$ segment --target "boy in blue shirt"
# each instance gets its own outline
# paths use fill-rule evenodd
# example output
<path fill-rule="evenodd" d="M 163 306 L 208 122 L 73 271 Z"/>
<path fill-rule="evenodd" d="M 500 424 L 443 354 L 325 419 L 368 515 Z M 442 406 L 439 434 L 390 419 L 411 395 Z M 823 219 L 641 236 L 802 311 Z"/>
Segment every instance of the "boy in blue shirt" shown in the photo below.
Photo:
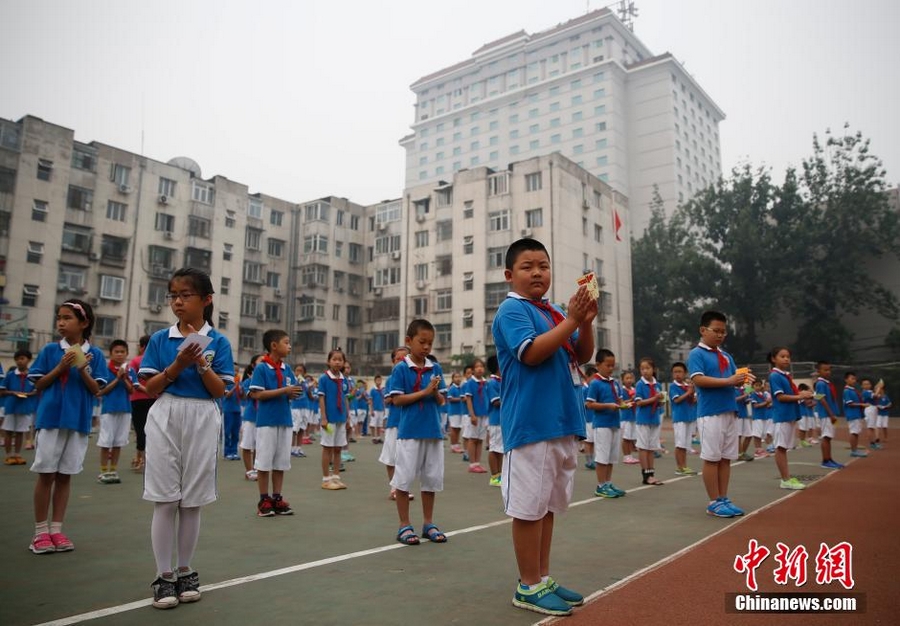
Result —
<path fill-rule="evenodd" d="M 100 449 L 101 472 L 97 480 L 102 484 L 116 484 L 121 482 L 117 469 L 121 448 L 128 444 L 131 421 L 131 406 L 130 395 L 133 391 L 133 386 L 127 370 L 128 348 L 127 342 L 120 338 L 110 343 L 110 358 L 108 365 L 112 381 L 102 388 L 98 394 L 101 399 L 101 407 L 100 426 L 97 445 Z"/>
<path fill-rule="evenodd" d="M 831 442 L 834 436 L 834 425 L 837 421 L 837 417 L 841 414 L 841 406 L 842 402 L 838 395 L 837 389 L 830 379 L 831 375 L 831 364 L 826 361 L 819 361 L 816 365 L 817 378 L 814 387 L 815 396 L 818 400 L 815 406 L 818 417 L 821 437 L 820 443 L 822 458 L 821 467 L 829 469 L 841 469 L 845 466 L 832 459 Z"/>
<path fill-rule="evenodd" d="M 592 376 L 585 399 L 585 406 L 590 417 L 588 427 L 594 430 L 594 464 L 598 483 L 594 493 L 595 497 L 614 498 L 625 496 L 626 492 L 616 487 L 611 480 L 613 468 L 620 458 L 620 440 L 619 436 L 620 420 L 620 410 L 631 410 L 631 405 L 623 400 L 623 393 L 618 383 L 612 376 L 615 365 L 615 355 L 610 349 L 599 349 L 596 358 L 596 373 Z"/>
<path fill-rule="evenodd" d="M 0 377 L 5 395 L 3 402 L 5 416 L 2 421 L 3 429 L 6 433 L 4 443 L 6 456 L 4 464 L 9 465 L 26 465 L 26 460 L 20 455 L 25 434 L 33 425 L 37 393 L 33 382 L 28 377 L 32 353 L 26 349 L 18 349 L 14 356 L 16 369 L 9 372 L 5 378 Z"/>
<path fill-rule="evenodd" d="M 866 451 L 858 449 L 859 439 L 859 435 L 862 429 L 863 421 L 863 412 L 867 404 L 865 403 L 862 395 L 856 387 L 857 377 L 855 372 L 850 371 L 845 374 L 844 379 L 845 385 L 843 393 L 843 399 L 844 411 L 848 426 L 849 436 L 851 451 L 851 457 L 856 457 L 863 458 L 868 456 Z"/>
<path fill-rule="evenodd" d="M 260 517 L 270 517 L 276 515 L 290 515 L 294 513 L 282 495 L 284 472 L 290 469 L 290 453 L 293 423 L 290 404 L 302 391 L 290 366 L 283 361 L 291 354 L 292 347 L 288 334 L 282 330 L 269 330 L 264 333 L 263 342 L 268 352 L 254 369 L 249 388 L 249 398 L 257 402 L 256 425 L 256 453 L 254 465 L 257 474 L 260 497 L 256 513 Z M 268 492 L 270 473 L 272 489 L 271 497 Z"/>
<path fill-rule="evenodd" d="M 722 312 L 710 310 L 701 314 L 700 329 L 701 342 L 689 353 L 688 368 L 690 378 L 695 386 L 698 399 L 697 422 L 701 441 L 702 477 L 710 501 L 706 509 L 707 514 L 718 517 L 727 518 L 742 515 L 744 511 L 732 503 L 728 497 L 731 462 L 738 458 L 737 407 L 733 388 L 754 379 L 749 372 L 738 373 L 732 357 L 720 348 L 727 334 L 727 318 Z"/>
<path fill-rule="evenodd" d="M 487 385 L 487 392 L 489 405 L 488 414 L 488 437 L 489 441 L 488 460 L 491 477 L 488 482 L 490 486 L 500 487 L 502 478 L 501 473 L 503 454 L 503 439 L 500 421 L 501 391 L 500 385 L 501 379 L 498 360 L 495 354 L 487 358 L 487 365 L 490 376 Z"/>
<path fill-rule="evenodd" d="M 691 446 L 691 437 L 696 420 L 693 408 L 695 400 L 695 389 L 685 381 L 688 367 L 682 362 L 677 362 L 672 365 L 671 370 L 673 379 L 669 387 L 669 397 L 671 401 L 671 411 L 675 443 L 676 475 L 694 475 L 698 473 L 686 465 L 687 451 Z"/>
<path fill-rule="evenodd" d="M 383 433 L 385 414 L 384 389 L 382 385 L 383 380 L 381 375 L 376 375 L 373 380 L 374 387 L 369 391 L 370 404 L 372 409 L 369 421 L 369 427 L 372 433 L 372 444 L 383 443 L 382 433 Z"/>
<path fill-rule="evenodd" d="M 550 556 L 555 514 L 565 512 L 571 499 L 577 462 L 577 440 L 585 438 L 584 407 L 580 391 L 581 381 L 579 365 L 593 357 L 593 321 L 597 313 L 597 301 L 590 297 L 586 286 L 581 285 L 568 302 L 568 317 L 544 298 L 550 288 L 552 276 L 549 254 L 543 244 L 533 239 L 523 238 L 513 243 L 506 252 L 504 277 L 511 290 L 495 315 L 492 331 L 503 376 L 501 382 L 501 424 L 505 448 L 501 490 L 505 511 L 512 519 L 513 544 L 519 572 L 519 581 L 512 602 L 516 607 L 551 615 L 567 615 L 584 601 L 583 596 L 561 586 L 550 577 Z"/>

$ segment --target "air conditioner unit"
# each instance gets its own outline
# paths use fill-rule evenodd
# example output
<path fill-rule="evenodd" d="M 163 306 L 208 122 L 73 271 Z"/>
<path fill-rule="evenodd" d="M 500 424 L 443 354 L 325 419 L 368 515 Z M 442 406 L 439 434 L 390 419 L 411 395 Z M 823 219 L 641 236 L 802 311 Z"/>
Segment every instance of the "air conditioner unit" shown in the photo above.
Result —
<path fill-rule="evenodd" d="M 416 221 L 421 223 L 425 221 L 426 217 L 423 213 L 420 213 L 416 215 Z"/>
<path fill-rule="evenodd" d="M 283 293 L 281 289 L 275 289 L 274 292 L 274 296 L 277 297 L 282 297 Z"/>
<path fill-rule="evenodd" d="M 426 288 L 427 284 L 428 283 L 424 280 L 418 280 L 417 282 L 416 280 L 416 285 L 417 289 L 422 290 Z"/>
<path fill-rule="evenodd" d="M 264 314 L 261 314 L 257 315 L 257 321 L 261 322 L 265 322 L 267 318 L 266 317 Z"/>
<path fill-rule="evenodd" d="M 523 228 L 521 231 L 521 237 L 531 237 L 532 235 L 532 230 L 529 228 Z"/>
<path fill-rule="evenodd" d="M 89 259 L 92 261 L 98 261 L 100 257 L 97 253 L 92 252 L 90 253 L 89 254 Z"/>
<path fill-rule="evenodd" d="M 401 259 L 401 253 L 400 251 L 396 251 L 392 253 L 392 259 L 398 261 Z"/>
<path fill-rule="evenodd" d="M 158 198 L 158 202 L 165 205 L 169 203 L 169 199 L 170 200 L 168 196 L 164 194 L 160 194 Z"/>
<path fill-rule="evenodd" d="M 173 240 L 174 233 L 171 231 L 164 231 L 163 235 L 165 239 L 169 240 Z"/>
<path fill-rule="evenodd" d="M 373 295 L 376 297 L 381 297 L 383 292 L 381 288 L 375 288 L 373 291 Z"/>
<path fill-rule="evenodd" d="M 98 306 L 100 303 L 100 298 L 98 297 L 93 297 L 89 298 L 89 304 L 92 306 Z"/>
<path fill-rule="evenodd" d="M 380 222 L 382 223 L 378 223 L 377 228 L 380 231 L 385 231 L 387 228 L 387 224 L 384 222 Z"/>
<path fill-rule="evenodd" d="M 121 184 L 117 186 L 120 193 L 127 194 L 131 193 L 132 189 L 132 188 L 125 184 Z"/>
<path fill-rule="evenodd" d="M 149 307 L 150 311 L 157 314 L 161 312 L 162 308 L 162 304 L 151 304 Z"/>

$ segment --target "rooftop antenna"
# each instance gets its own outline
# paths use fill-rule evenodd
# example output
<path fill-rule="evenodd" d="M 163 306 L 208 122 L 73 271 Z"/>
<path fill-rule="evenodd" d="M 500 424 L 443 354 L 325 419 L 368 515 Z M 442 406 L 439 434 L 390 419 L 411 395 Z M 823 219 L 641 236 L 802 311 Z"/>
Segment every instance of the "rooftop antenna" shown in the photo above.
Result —
<path fill-rule="evenodd" d="M 636 9 L 634 1 L 630 0 L 619 0 L 617 11 L 620 19 L 627 28 L 633 32 L 634 28 L 633 19 L 638 16 L 638 10 Z"/>

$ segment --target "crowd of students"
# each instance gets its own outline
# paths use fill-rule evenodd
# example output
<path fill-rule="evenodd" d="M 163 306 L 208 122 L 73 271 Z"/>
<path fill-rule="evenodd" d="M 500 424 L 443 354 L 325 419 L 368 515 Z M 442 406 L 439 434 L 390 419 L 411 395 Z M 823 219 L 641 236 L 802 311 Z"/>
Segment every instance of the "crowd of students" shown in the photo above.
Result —
<path fill-rule="evenodd" d="M 842 394 L 831 381 L 831 364 L 819 361 L 814 389 L 791 380 L 791 351 L 780 346 L 771 351 L 767 383 L 720 349 L 728 331 L 725 315 L 709 310 L 700 318 L 700 340 L 685 363 L 674 363 L 667 391 L 660 382 L 653 359 L 640 358 L 637 373 L 626 371 L 616 378 L 616 356 L 605 347 L 595 351 L 592 324 L 598 305 L 583 285 L 572 294 L 565 312 L 545 299 L 552 278 L 549 255 L 541 243 L 527 237 L 512 244 L 506 254 L 505 276 L 511 291 L 496 313 L 492 327 L 497 354 L 445 379 L 443 368 L 431 354 L 436 329 L 424 318 L 410 322 L 404 344 L 391 353 L 393 368 L 386 380 L 354 381 L 349 364 L 340 349 L 328 353 L 326 370 L 316 379 L 301 365 L 290 367 L 292 348 L 288 333 L 273 328 L 262 335 L 265 352 L 254 357 L 241 376 L 236 372 L 228 339 L 212 327 L 213 289 L 208 275 L 190 267 L 174 272 L 167 296 L 177 323 L 140 341 L 139 355 L 129 362 L 127 342 L 112 342 L 108 359 L 90 341 L 95 316 L 88 302 L 71 298 L 57 307 L 56 326 L 61 339 L 44 347 L 34 361 L 26 349 L 15 353 L 16 368 L 3 379 L 6 465 L 25 464 L 21 451 L 30 428 L 36 428 L 34 530 L 30 548 L 36 555 L 72 551 L 75 543 L 62 531 L 73 475 L 81 473 L 96 406 L 99 402 L 100 483 L 120 483 L 119 457 L 133 427 L 138 445 L 131 469 L 143 473 L 143 499 L 153 503 L 151 541 L 156 567 L 153 606 L 164 609 L 201 599 L 199 573 L 191 566 L 200 531 L 201 507 L 215 501 L 217 457 L 243 462 L 245 479 L 258 482 L 257 516 L 267 518 L 295 513 L 283 494 L 291 459 L 307 456 L 303 446 L 319 440 L 323 490 L 348 489 L 341 475 L 345 463 L 355 460 L 348 447 L 366 434 L 378 445 L 399 520 L 395 540 L 407 545 L 448 540 L 435 522 L 435 495 L 443 490 L 446 438 L 451 452 L 462 455 L 469 473 L 489 474 L 488 485 L 499 487 L 504 509 L 511 518 L 518 577 L 512 601 L 516 607 L 551 615 L 567 615 L 585 599 L 550 576 L 550 556 L 555 515 L 568 509 L 580 450 L 597 478 L 594 496 L 613 499 L 627 495 L 611 479 L 616 464 L 639 465 L 644 486 L 663 486 L 653 462 L 664 450 L 660 435 L 666 404 L 670 405 L 677 476 L 697 475 L 687 461 L 698 442 L 709 515 L 726 518 L 744 514 L 728 497 L 731 461 L 752 461 L 773 454 L 783 489 L 802 489 L 806 485 L 789 474 L 787 455 L 795 446 L 821 445 L 823 468 L 841 469 L 830 448 L 837 417 L 846 416 L 853 458 L 867 456 L 858 441 L 865 421 L 872 450 L 884 445 L 891 402 L 881 383 L 846 374 Z M 418 533 L 410 510 L 416 484 L 421 495 L 422 525 Z M 594 360 L 583 374 L 579 365 Z M 486 446 L 488 469 L 481 463 Z"/>

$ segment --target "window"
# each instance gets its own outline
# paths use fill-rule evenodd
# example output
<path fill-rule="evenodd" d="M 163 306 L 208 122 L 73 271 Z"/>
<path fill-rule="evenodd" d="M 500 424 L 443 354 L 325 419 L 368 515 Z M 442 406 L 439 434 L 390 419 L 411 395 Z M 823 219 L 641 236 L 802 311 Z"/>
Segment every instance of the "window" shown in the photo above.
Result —
<path fill-rule="evenodd" d="M 247 227 L 245 234 L 245 249 L 256 251 L 261 251 L 262 230 L 250 227 Z"/>
<path fill-rule="evenodd" d="M 244 261 L 243 268 L 243 279 L 245 282 L 256 283 L 262 283 L 262 265 L 263 264 L 249 261 Z"/>
<path fill-rule="evenodd" d="M 337 226 L 342 226 L 344 223 L 344 216 L 345 212 L 342 210 L 337 210 L 336 213 L 336 222 L 335 222 Z"/>
<path fill-rule="evenodd" d="M 284 212 L 282 211 L 272 210 L 270 213 L 270 224 L 277 226 L 282 226 L 283 224 Z"/>
<path fill-rule="evenodd" d="M 107 235 L 103 235 L 101 243 L 101 259 L 104 261 L 110 261 L 124 264 L 127 258 L 129 245 L 129 239 Z"/>
<path fill-rule="evenodd" d="M 318 221 L 328 222 L 330 218 L 330 205 L 323 202 L 310 203 L 304 207 L 305 222 Z"/>
<path fill-rule="evenodd" d="M 337 241 L 335 242 L 334 251 L 334 256 L 337 258 L 341 258 L 343 253 L 343 242 L 341 241 Z"/>
<path fill-rule="evenodd" d="M 606 122 L 597 122 L 595 125 L 595 130 L 599 132 L 606 131 L 607 127 Z"/>
<path fill-rule="evenodd" d="M 32 210 L 32 214 L 31 216 L 33 221 L 45 222 L 48 212 L 48 204 L 46 201 L 38 200 L 33 200 Z"/>
<path fill-rule="evenodd" d="M 242 350 L 254 351 L 258 348 L 256 331 L 254 329 L 244 328 L 239 328 L 239 345 Z"/>
<path fill-rule="evenodd" d="M 452 240 L 453 230 L 453 224 L 452 220 L 444 220 L 436 223 L 436 241 L 438 242 Z"/>
<path fill-rule="evenodd" d="M 494 247 L 487 250 L 487 265 L 489 269 L 505 268 L 505 257 L 506 247 Z"/>
<path fill-rule="evenodd" d="M 117 336 L 118 318 L 102 316 L 97 316 L 95 321 L 92 336 L 112 338 Z"/>
<path fill-rule="evenodd" d="M 452 324 L 441 324 L 439 325 L 435 325 L 435 343 L 439 346 L 452 346 Z"/>
<path fill-rule="evenodd" d="M 161 196 L 166 196 L 167 198 L 171 198 L 175 196 L 176 181 L 166 178 L 160 176 L 158 187 L 158 194 Z"/>
<path fill-rule="evenodd" d="M 193 216 L 188 216 L 188 235 L 203 238 L 210 238 L 210 228 L 211 224 L 209 220 Z"/>
<path fill-rule="evenodd" d="M 392 268 L 385 268 L 376 270 L 374 276 L 373 284 L 375 288 L 389 285 L 398 284 L 401 282 L 401 272 L 399 267 L 394 267 Z"/>
<path fill-rule="evenodd" d="M 324 352 L 326 333 L 323 331 L 299 331 L 296 337 L 296 343 L 303 352 L 316 352 L 320 353 Z"/>
<path fill-rule="evenodd" d="M 535 150 L 539 148 L 540 146 L 540 140 L 534 139 L 536 140 L 531 140 L 529 143 L 529 149 L 531 150 Z"/>
<path fill-rule="evenodd" d="M 344 280 L 346 275 L 344 272 L 335 270 L 333 273 L 333 286 L 336 291 L 340 292 L 344 292 Z"/>
<path fill-rule="evenodd" d="M 510 209 L 503 209 L 503 210 L 492 212 L 488 214 L 489 226 L 489 231 L 502 231 L 509 230 L 510 226 Z"/>
<path fill-rule="evenodd" d="M 223 295 L 228 295 L 230 290 L 231 282 L 231 277 L 222 277 L 220 287 L 220 293 Z"/>
<path fill-rule="evenodd" d="M 62 238 L 62 250 L 83 253 L 89 253 L 91 245 L 91 230 L 65 223 Z"/>
<path fill-rule="evenodd" d="M 225 243 L 223 250 L 223 260 L 228 261 L 232 260 L 233 254 L 233 244 Z"/>
<path fill-rule="evenodd" d="M 226 212 L 225 219 L 224 223 L 226 228 L 234 228 L 236 223 L 235 215 L 234 211 L 227 210 Z"/>
<path fill-rule="evenodd" d="M 452 289 L 447 289 L 445 290 L 436 291 L 436 311 L 446 311 L 452 308 Z"/>
<path fill-rule="evenodd" d="M 571 98 L 571 104 L 572 106 L 576 106 L 582 104 L 584 98 L 580 95 L 576 95 Z"/>
<path fill-rule="evenodd" d="M 316 264 L 304 266 L 301 271 L 301 281 L 302 285 L 312 287 L 318 286 L 327 287 L 328 283 L 329 268 L 327 266 Z"/>
<path fill-rule="evenodd" d="M 473 254 L 474 248 L 474 236 L 469 235 L 464 237 L 463 244 L 463 254 Z"/>
<path fill-rule="evenodd" d="M 464 208 L 463 215 L 464 219 L 469 219 L 473 217 L 474 210 L 473 209 L 473 201 L 464 201 Z"/>
<path fill-rule="evenodd" d="M 86 270 L 80 267 L 65 265 L 60 265 L 60 270 L 58 278 L 58 290 L 79 292 L 84 291 L 86 279 Z"/>
<path fill-rule="evenodd" d="M 557 144 L 561 142 L 561 135 L 559 134 L 555 134 L 551 136 L 550 141 L 551 144 Z"/>
<path fill-rule="evenodd" d="M 415 279 L 418 281 L 426 281 L 428 278 L 428 263 L 420 263 L 414 265 Z"/>
<path fill-rule="evenodd" d="M 43 159 L 38 159 L 37 172 L 37 180 L 50 181 L 53 166 L 53 162 L 51 160 Z"/>
<path fill-rule="evenodd" d="M 472 291 L 474 288 L 474 272 L 465 272 L 463 280 L 463 291 Z"/>
<path fill-rule="evenodd" d="M 598 224 L 594 224 L 594 237 L 595 241 L 600 242 L 602 242 L 602 227 Z"/>
<path fill-rule="evenodd" d="M 505 299 L 510 290 L 509 284 L 505 282 L 490 283 L 485 285 L 485 307 L 489 309 L 498 308 Z"/>
<path fill-rule="evenodd" d="M 44 248 L 44 244 L 41 242 L 29 241 L 27 250 L 26 259 L 27 263 L 39 264 L 43 261 Z"/>
<path fill-rule="evenodd" d="M 87 211 L 90 212 L 93 198 L 93 191 L 88 189 L 72 185 L 69 184 L 67 196 L 67 207 L 69 208 Z"/>
<path fill-rule="evenodd" d="M 604 291 L 600 295 L 599 308 L 601 312 L 608 315 L 612 313 L 612 293 Z"/>
<path fill-rule="evenodd" d="M 106 218 L 110 220 L 125 222 L 126 218 L 127 205 L 126 204 L 109 200 L 107 205 Z"/>
<path fill-rule="evenodd" d="M 428 314 L 428 296 L 423 296 L 421 297 L 413 297 L 413 313 L 415 317 L 422 317 Z"/>
<path fill-rule="evenodd" d="M 110 180 L 120 187 L 127 187 L 129 182 L 131 169 L 123 165 L 114 163 L 111 166 Z"/>
<path fill-rule="evenodd" d="M 266 302 L 264 306 L 264 312 L 267 322 L 281 322 L 281 304 L 274 302 Z"/>
<path fill-rule="evenodd" d="M 198 268 L 208 273 L 211 267 L 211 258 L 212 254 L 210 250 L 190 247 L 185 250 L 185 266 Z"/>
<path fill-rule="evenodd" d="M 509 132 L 509 138 L 512 139 L 518 139 L 519 135 L 519 133 L 518 129 L 514 129 Z"/>
<path fill-rule="evenodd" d="M 572 113 L 572 122 L 578 122 L 583 120 L 583 114 L 581 111 L 577 111 Z"/>
<path fill-rule="evenodd" d="M 40 294 L 39 285 L 23 284 L 22 300 L 22 307 L 35 307 L 37 303 L 37 299 Z"/>
<path fill-rule="evenodd" d="M 248 217 L 261 220 L 263 217 L 263 211 L 264 207 L 263 203 L 260 199 L 254 198 L 248 198 L 248 204 L 247 213 Z"/>
<path fill-rule="evenodd" d="M 526 190 L 528 192 L 537 191 L 542 189 L 542 172 L 536 172 L 525 176 Z"/>
<path fill-rule="evenodd" d="M 441 208 L 451 206 L 453 201 L 453 192 L 452 187 L 448 187 L 436 191 L 436 207 Z"/>
<path fill-rule="evenodd" d="M 572 138 L 575 139 L 583 137 L 583 128 L 574 128 L 572 132 Z"/>
<path fill-rule="evenodd" d="M 311 253 L 328 253 L 328 238 L 323 235 L 309 235 L 304 238 L 304 253 L 308 254 Z"/>
<path fill-rule="evenodd" d="M 525 224 L 527 228 L 536 228 L 542 226 L 542 208 L 537 208 L 535 209 L 525 211 Z"/>
<path fill-rule="evenodd" d="M 110 300 L 120 301 L 123 300 L 124 288 L 125 282 L 124 278 L 107 275 L 101 275 L 100 292 L 100 298 Z"/>
<path fill-rule="evenodd" d="M 363 247 L 361 244 L 351 243 L 350 242 L 348 254 L 349 262 L 353 264 L 357 264 L 362 261 L 363 251 Z"/>
<path fill-rule="evenodd" d="M 157 211 L 155 219 L 155 230 L 173 234 L 175 227 L 175 216 L 164 213 L 158 212 Z"/>
<path fill-rule="evenodd" d="M 376 255 L 388 254 L 397 251 L 401 250 L 401 235 L 389 235 L 387 236 L 377 237 L 375 240 L 375 246 L 374 251 Z"/>
<path fill-rule="evenodd" d="M 284 255 L 285 243 L 283 240 L 275 239 L 270 237 L 267 241 L 268 255 L 274 258 L 282 258 Z"/>
<path fill-rule="evenodd" d="M 443 255 L 435 258 L 436 276 L 449 276 L 452 272 L 452 255 Z"/>
<path fill-rule="evenodd" d="M 429 233 L 426 229 L 422 231 L 417 231 L 415 234 L 415 248 L 427 247 L 428 245 Z"/>
<path fill-rule="evenodd" d="M 266 272 L 266 285 L 277 290 L 280 286 L 280 274 L 276 272 Z"/>
<path fill-rule="evenodd" d="M 529 131 L 531 134 L 535 134 L 539 132 L 540 129 L 539 124 L 534 124 L 530 126 L 529 127 Z"/>
<path fill-rule="evenodd" d="M 175 251 L 169 248 L 152 245 L 148 247 L 148 258 L 150 265 L 151 272 L 158 270 L 161 277 L 168 278 L 168 275 L 174 266 L 174 261 Z"/>
<path fill-rule="evenodd" d="M 90 171 L 95 171 L 96 155 L 92 150 L 85 147 L 76 146 L 73 150 L 72 159 L 72 167 L 83 170 Z"/>
<path fill-rule="evenodd" d="M 15 188 L 16 170 L 7 168 L 0 166 L 0 193 L 7 193 L 12 194 Z M 2 130 L 1 126 L 0 130 Z"/>
<path fill-rule="evenodd" d="M 223 331 L 228 329 L 229 314 L 226 312 L 221 312 L 221 310 L 218 314 L 218 320 L 216 328 Z"/>
<path fill-rule="evenodd" d="M 360 326 L 362 317 L 361 314 L 361 307 L 356 305 L 347 305 L 347 326 Z"/>
<path fill-rule="evenodd" d="M 462 323 L 463 328 L 472 328 L 474 324 L 473 322 L 474 318 L 473 311 L 472 309 L 464 309 L 463 314 L 463 325 Z"/>
<path fill-rule="evenodd" d="M 550 120 L 550 125 L 549 123 L 550 128 L 554 128 L 560 126 L 561 122 L 560 118 L 557 117 Z"/>
<path fill-rule="evenodd" d="M 508 182 L 509 176 L 508 172 L 495 173 L 488 178 L 488 195 L 492 196 L 496 195 L 500 195 L 508 193 Z"/>
<path fill-rule="evenodd" d="M 241 302 L 241 312 L 242 316 L 255 317 L 259 314 L 259 297 L 254 295 L 242 295 Z"/>
<path fill-rule="evenodd" d="M 350 229 L 358 232 L 360 225 L 360 216 L 356 215 L 350 215 Z"/>

